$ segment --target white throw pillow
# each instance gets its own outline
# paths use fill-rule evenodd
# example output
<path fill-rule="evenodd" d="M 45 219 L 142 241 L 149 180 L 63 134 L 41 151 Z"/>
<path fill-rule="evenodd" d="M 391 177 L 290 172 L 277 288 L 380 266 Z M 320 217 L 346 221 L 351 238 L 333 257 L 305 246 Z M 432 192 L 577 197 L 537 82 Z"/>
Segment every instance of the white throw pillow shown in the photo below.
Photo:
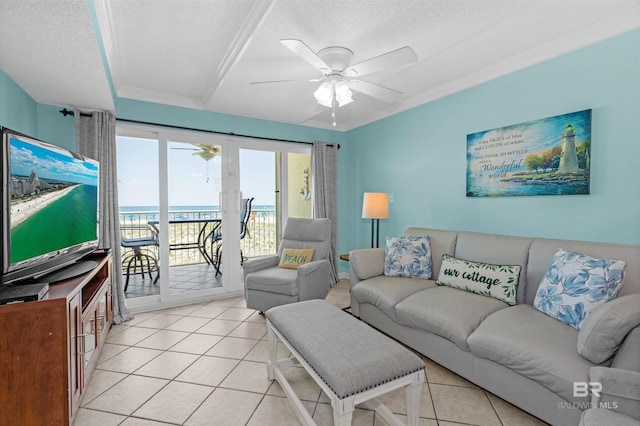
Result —
<path fill-rule="evenodd" d="M 616 296 L 622 285 L 626 263 L 622 261 L 603 259 L 595 259 L 589 256 L 564 250 L 558 249 L 551 261 L 547 272 L 543 278 L 537 291 L 534 301 L 534 308 L 546 314 L 566 323 L 579 330 L 587 315 L 598 306 L 612 299 Z"/>
<path fill-rule="evenodd" d="M 446 254 L 443 254 L 439 275 L 435 284 L 452 287 L 497 299 L 512 305 L 516 305 L 516 296 L 521 266 L 517 265 L 497 265 L 481 262 L 477 262 L 460 259 L 455 258 Z"/>
<path fill-rule="evenodd" d="M 387 237 L 385 248 L 385 261 L 384 274 L 388 276 L 420 278 L 425 279 L 430 279 L 432 275 L 432 257 L 431 253 L 430 240 L 428 236 L 410 236 L 406 237 Z"/>

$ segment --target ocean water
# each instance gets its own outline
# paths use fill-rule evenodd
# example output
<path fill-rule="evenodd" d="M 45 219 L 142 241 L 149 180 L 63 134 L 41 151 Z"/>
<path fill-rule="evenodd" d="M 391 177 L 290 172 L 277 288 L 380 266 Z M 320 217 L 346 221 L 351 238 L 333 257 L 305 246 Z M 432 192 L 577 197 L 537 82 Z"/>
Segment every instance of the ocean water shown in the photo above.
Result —
<path fill-rule="evenodd" d="M 79 185 L 66 195 L 50 204 L 34 214 L 11 230 L 11 262 L 17 262 L 97 238 L 97 186 Z"/>
<path fill-rule="evenodd" d="M 196 206 L 169 206 L 169 212 L 180 211 L 219 211 L 220 207 L 216 205 L 200 205 Z M 120 213 L 137 212 L 155 212 L 159 211 L 159 206 L 119 206 Z M 276 206 L 272 205 L 260 205 L 252 204 L 252 210 L 274 210 Z"/>
<path fill-rule="evenodd" d="M 220 218 L 221 214 L 219 206 L 213 205 L 200 205 L 198 206 L 169 206 L 169 220 L 203 219 L 212 218 Z M 159 220 L 159 206 L 120 206 L 119 209 L 121 217 L 124 217 L 125 222 L 137 222 L 141 219 L 149 221 L 155 221 Z M 257 212 L 261 215 L 267 216 L 269 211 L 275 211 L 275 206 L 271 205 L 254 205 L 252 207 L 252 212 Z"/>

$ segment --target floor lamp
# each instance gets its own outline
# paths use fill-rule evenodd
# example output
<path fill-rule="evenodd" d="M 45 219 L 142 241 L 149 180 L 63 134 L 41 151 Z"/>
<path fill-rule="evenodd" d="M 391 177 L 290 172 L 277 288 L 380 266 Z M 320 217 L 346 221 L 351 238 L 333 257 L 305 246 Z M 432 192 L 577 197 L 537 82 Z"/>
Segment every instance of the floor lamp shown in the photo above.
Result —
<path fill-rule="evenodd" d="M 379 248 L 379 219 L 388 219 L 388 193 L 381 193 L 365 192 L 363 200 L 362 218 L 367 219 L 372 219 L 371 226 L 371 247 L 374 248 L 374 237 L 375 239 L 375 248 Z"/>

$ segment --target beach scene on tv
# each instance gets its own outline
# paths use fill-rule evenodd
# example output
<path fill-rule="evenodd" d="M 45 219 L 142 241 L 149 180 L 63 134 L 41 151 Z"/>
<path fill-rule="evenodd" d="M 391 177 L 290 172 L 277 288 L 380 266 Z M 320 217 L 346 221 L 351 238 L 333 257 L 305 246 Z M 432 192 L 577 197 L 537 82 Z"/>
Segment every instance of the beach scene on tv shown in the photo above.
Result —
<path fill-rule="evenodd" d="M 97 239 L 98 186 L 98 163 L 92 160 L 78 158 L 66 150 L 36 141 L 24 140 L 11 136 L 10 141 L 10 184 L 11 263 L 17 262 L 67 247 Z"/>

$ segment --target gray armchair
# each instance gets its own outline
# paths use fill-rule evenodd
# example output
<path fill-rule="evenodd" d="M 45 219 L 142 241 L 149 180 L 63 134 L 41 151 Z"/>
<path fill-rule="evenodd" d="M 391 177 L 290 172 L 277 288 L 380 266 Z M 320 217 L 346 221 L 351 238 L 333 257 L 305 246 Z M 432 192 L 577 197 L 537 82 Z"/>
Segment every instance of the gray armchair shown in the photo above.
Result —
<path fill-rule="evenodd" d="M 248 259 L 244 263 L 244 274 L 245 294 L 247 307 L 261 312 L 265 312 L 272 307 L 295 302 L 312 299 L 323 299 L 327 296 L 331 282 L 329 258 L 331 243 L 331 221 L 327 219 L 307 219 L 290 217 L 286 222 L 283 230 L 281 243 L 277 254 Z M 284 248 L 300 249 L 305 248 L 314 248 L 312 261 L 294 269 L 279 268 L 278 264 Z"/>
<path fill-rule="evenodd" d="M 590 381 L 600 383 L 603 390 L 598 394 L 592 394 L 591 407 L 583 412 L 580 422 L 580 426 L 598 426 L 603 425 L 640 426 L 640 372 L 598 366 L 590 368 Z"/>

